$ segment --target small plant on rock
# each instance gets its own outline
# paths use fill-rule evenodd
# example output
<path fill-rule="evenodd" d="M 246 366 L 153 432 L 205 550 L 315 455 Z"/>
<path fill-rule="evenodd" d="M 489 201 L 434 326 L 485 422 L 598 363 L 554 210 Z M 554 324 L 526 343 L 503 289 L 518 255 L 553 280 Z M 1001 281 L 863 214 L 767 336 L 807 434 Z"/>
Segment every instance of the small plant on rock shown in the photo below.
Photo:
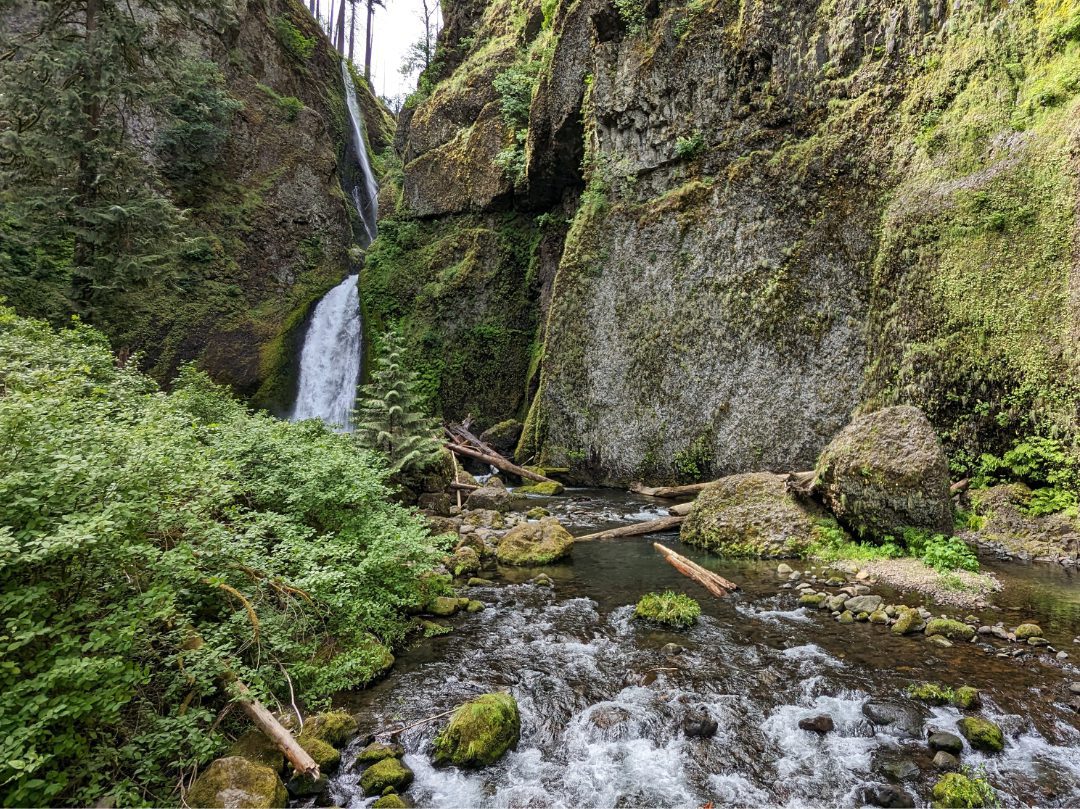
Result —
<path fill-rule="evenodd" d="M 932 790 L 933 806 L 945 809 L 976 809 L 980 807 L 1000 807 L 996 792 L 986 779 L 984 774 L 981 770 L 977 773 L 966 767 L 963 772 L 949 773 L 943 776 L 934 786 Z"/>
<path fill-rule="evenodd" d="M 695 623 L 701 612 L 700 606 L 697 601 L 684 594 L 667 591 L 663 593 L 648 593 L 637 602 L 634 614 L 635 618 L 648 620 L 678 628 L 688 627 Z"/>

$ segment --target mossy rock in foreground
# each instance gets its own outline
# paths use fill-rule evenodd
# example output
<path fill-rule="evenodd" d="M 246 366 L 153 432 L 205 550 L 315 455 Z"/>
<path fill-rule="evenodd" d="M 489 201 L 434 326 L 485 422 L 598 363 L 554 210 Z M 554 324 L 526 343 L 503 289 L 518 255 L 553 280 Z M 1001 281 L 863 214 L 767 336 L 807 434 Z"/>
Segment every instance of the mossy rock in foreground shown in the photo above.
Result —
<path fill-rule="evenodd" d="M 497 558 L 500 563 L 510 565 L 542 565 L 554 562 L 566 556 L 571 552 L 574 542 L 572 535 L 553 517 L 546 517 L 535 523 L 527 523 L 516 526 L 503 537 L 497 548 Z"/>
<path fill-rule="evenodd" d="M 516 744 L 520 736 L 520 716 L 517 703 L 513 696 L 507 693 L 494 693 L 483 695 L 458 707 L 453 714 L 447 727 L 435 738 L 433 762 L 440 765 L 451 764 L 463 767 L 479 767 L 491 764 Z"/>
<path fill-rule="evenodd" d="M 976 630 L 971 626 L 955 620 L 946 618 L 937 618 L 928 621 L 925 630 L 926 637 L 941 635 L 954 640 L 970 640 L 976 635 Z"/>
<path fill-rule="evenodd" d="M 634 613 L 634 618 L 647 620 L 677 628 L 683 628 L 688 627 L 695 623 L 701 612 L 700 606 L 697 601 L 686 595 L 669 591 L 662 593 L 648 593 L 637 602 Z"/>
<path fill-rule="evenodd" d="M 943 809 L 974 809 L 978 807 L 999 806 L 994 789 L 983 778 L 972 778 L 967 775 L 955 772 L 946 774 L 936 782 L 932 790 L 933 806 Z"/>
<path fill-rule="evenodd" d="M 383 758 L 365 769 L 360 778 L 360 785 L 365 795 L 370 796 L 382 794 L 388 787 L 394 790 L 403 790 L 411 784 L 414 778 L 414 772 L 398 758 Z"/>
<path fill-rule="evenodd" d="M 545 482 L 537 482 L 518 487 L 515 492 L 519 494 L 529 494 L 543 496 L 554 496 L 561 495 L 564 491 L 563 485 L 555 481 L 549 481 Z"/>
<path fill-rule="evenodd" d="M 284 754 L 271 739 L 259 730 L 251 730 L 240 736 L 228 750 L 227 756 L 239 756 L 256 763 L 266 765 L 276 772 L 280 772 L 284 766 Z"/>
<path fill-rule="evenodd" d="M 305 732 L 296 739 L 301 747 L 309 754 L 319 767 L 320 771 L 328 774 L 336 771 L 340 764 L 341 756 L 340 752 L 329 743 L 319 738 L 309 735 Z"/>
<path fill-rule="evenodd" d="M 288 796 L 284 785 L 274 770 L 269 767 L 238 756 L 231 756 L 216 760 L 200 775 L 186 795 L 186 801 L 189 806 L 207 809 L 274 809 L 285 807 Z"/>
<path fill-rule="evenodd" d="M 354 717 L 345 711 L 336 711 L 319 714 L 312 718 L 308 719 L 304 726 L 303 736 L 319 739 L 337 748 L 343 747 L 351 737 L 355 736 L 359 731 L 358 723 Z"/>
<path fill-rule="evenodd" d="M 986 752 L 1001 752 L 1004 748 L 1004 738 L 1002 730 L 996 723 L 980 717 L 969 716 L 959 719 L 958 728 L 961 734 L 966 738 L 973 748 Z"/>

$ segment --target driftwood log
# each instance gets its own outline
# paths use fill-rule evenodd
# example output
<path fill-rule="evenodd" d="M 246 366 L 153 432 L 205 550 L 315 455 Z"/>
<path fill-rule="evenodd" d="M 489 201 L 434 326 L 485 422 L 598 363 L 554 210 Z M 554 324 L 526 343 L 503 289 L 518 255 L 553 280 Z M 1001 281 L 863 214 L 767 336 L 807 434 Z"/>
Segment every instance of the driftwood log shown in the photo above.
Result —
<path fill-rule="evenodd" d="M 814 490 L 814 483 L 816 479 L 816 472 L 812 470 L 808 471 L 789 473 L 785 484 L 786 490 L 794 494 L 807 497 L 813 494 Z"/>
<path fill-rule="evenodd" d="M 673 516 L 638 523 L 576 537 L 575 541 L 612 539 L 630 536 L 639 536 L 667 531 L 679 527 L 685 518 L 680 516 Z"/>
<path fill-rule="evenodd" d="M 555 481 L 512 463 L 500 455 L 492 454 L 457 443 L 446 443 L 445 447 L 455 454 L 462 455 L 483 461 L 501 470 L 535 482 L 542 482 L 555 483 Z"/>
<path fill-rule="evenodd" d="M 688 516 L 694 505 L 694 501 L 687 502 L 675 505 L 668 508 L 668 513 L 673 516 L 683 517 Z"/>
<path fill-rule="evenodd" d="M 665 558 L 676 570 L 697 582 L 714 595 L 718 597 L 724 597 L 738 589 L 734 583 L 715 573 L 706 569 L 659 543 L 654 543 L 653 547 L 662 554 Z"/>
<path fill-rule="evenodd" d="M 697 495 L 714 481 L 679 486 L 661 487 L 647 487 L 640 483 L 631 484 L 629 491 L 642 495 L 667 499 L 674 499 Z"/>
<path fill-rule="evenodd" d="M 257 700 L 251 697 L 251 692 L 245 684 L 238 680 L 233 680 L 231 684 L 233 688 L 239 695 L 239 702 L 242 709 L 256 726 L 283 752 L 297 774 L 309 775 L 313 780 L 319 777 L 319 767 L 309 753 L 303 749 L 289 731 L 273 715 L 270 711 Z"/>

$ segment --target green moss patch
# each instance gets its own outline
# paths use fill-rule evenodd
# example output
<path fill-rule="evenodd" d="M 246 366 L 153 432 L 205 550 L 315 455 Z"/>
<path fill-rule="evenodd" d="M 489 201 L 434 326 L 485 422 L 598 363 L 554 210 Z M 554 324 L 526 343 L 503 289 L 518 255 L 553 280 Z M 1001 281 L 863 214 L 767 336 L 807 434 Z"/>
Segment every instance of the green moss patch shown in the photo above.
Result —
<path fill-rule="evenodd" d="M 517 742 L 520 735 L 520 716 L 516 700 L 509 693 L 495 693 L 483 695 L 460 706 L 453 714 L 447 727 L 436 737 L 434 745 L 434 760 L 436 764 L 451 764 L 464 767 L 477 767 L 489 765 L 498 759 Z"/>
<path fill-rule="evenodd" d="M 670 591 L 660 593 L 650 593 L 643 596 L 635 606 L 634 617 L 677 628 L 685 628 L 694 624 L 702 612 L 699 603 L 687 595 Z"/>

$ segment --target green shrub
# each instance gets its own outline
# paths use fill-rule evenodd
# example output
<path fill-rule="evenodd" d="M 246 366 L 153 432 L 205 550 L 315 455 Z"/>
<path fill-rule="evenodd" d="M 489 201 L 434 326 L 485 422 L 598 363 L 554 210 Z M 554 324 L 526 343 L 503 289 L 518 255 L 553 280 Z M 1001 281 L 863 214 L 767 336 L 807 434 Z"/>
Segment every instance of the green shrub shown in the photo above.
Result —
<path fill-rule="evenodd" d="M 261 83 L 256 86 L 260 91 L 269 97 L 281 113 L 284 119 L 291 122 L 296 120 L 304 106 L 303 102 L 299 98 L 288 96 L 283 96 L 276 92 L 272 87 Z"/>
<path fill-rule="evenodd" d="M 1026 511 L 1033 517 L 1063 511 L 1076 510 L 1078 501 L 1077 493 L 1080 488 L 1080 459 L 1076 451 L 1059 440 L 1033 436 L 1016 442 L 1001 458 L 987 454 L 983 455 L 974 481 L 976 485 L 986 485 L 1013 480 L 1025 483 L 1034 489 Z"/>
<path fill-rule="evenodd" d="M 947 537 L 941 534 L 932 534 L 914 529 L 904 529 L 903 541 L 909 553 L 940 572 L 963 570 L 974 572 L 979 571 L 979 563 L 975 554 L 964 541 L 956 537 Z"/>
<path fill-rule="evenodd" d="M 932 790 L 933 806 L 945 809 L 978 809 L 982 807 L 995 807 L 1000 805 L 995 791 L 981 771 L 977 774 L 968 767 L 962 772 L 946 774 L 936 782 Z"/>
<path fill-rule="evenodd" d="M 279 15 L 273 18 L 273 24 L 275 32 L 280 43 L 292 56 L 301 61 L 306 61 L 312 57 L 316 42 L 316 37 L 306 37 L 294 23 L 287 17 L 283 15 Z"/>
<path fill-rule="evenodd" d="M 695 132 L 690 137 L 678 137 L 675 144 L 675 154 L 678 159 L 689 160 L 695 158 L 703 152 L 705 147 L 704 138 L 701 132 Z"/>
<path fill-rule="evenodd" d="M 645 0 L 615 0 L 616 9 L 630 36 L 636 36 L 644 32 L 646 25 Z"/>
<path fill-rule="evenodd" d="M 215 718 L 230 698 L 224 675 L 236 675 L 264 700 L 287 702 L 290 685 L 310 708 L 339 690 L 359 685 L 392 662 L 387 648 L 407 632 L 405 610 L 428 599 L 437 581 L 424 578 L 442 555 L 415 514 L 389 502 L 383 461 L 347 436 L 334 434 L 316 421 L 294 424 L 250 412 L 200 372 L 185 368 L 171 394 L 164 394 L 130 362 L 119 366 L 104 337 L 84 325 L 58 332 L 0 307 L 0 624 L 5 628 L 0 665 L 0 782 L 8 805 L 161 805 L 175 803 L 178 777 L 222 750 L 225 740 Z"/>
<path fill-rule="evenodd" d="M 635 618 L 644 619 L 671 626 L 681 628 L 687 627 L 695 623 L 701 612 L 699 602 L 684 594 L 667 591 L 663 593 L 648 593 L 637 602 L 634 613 Z"/>

